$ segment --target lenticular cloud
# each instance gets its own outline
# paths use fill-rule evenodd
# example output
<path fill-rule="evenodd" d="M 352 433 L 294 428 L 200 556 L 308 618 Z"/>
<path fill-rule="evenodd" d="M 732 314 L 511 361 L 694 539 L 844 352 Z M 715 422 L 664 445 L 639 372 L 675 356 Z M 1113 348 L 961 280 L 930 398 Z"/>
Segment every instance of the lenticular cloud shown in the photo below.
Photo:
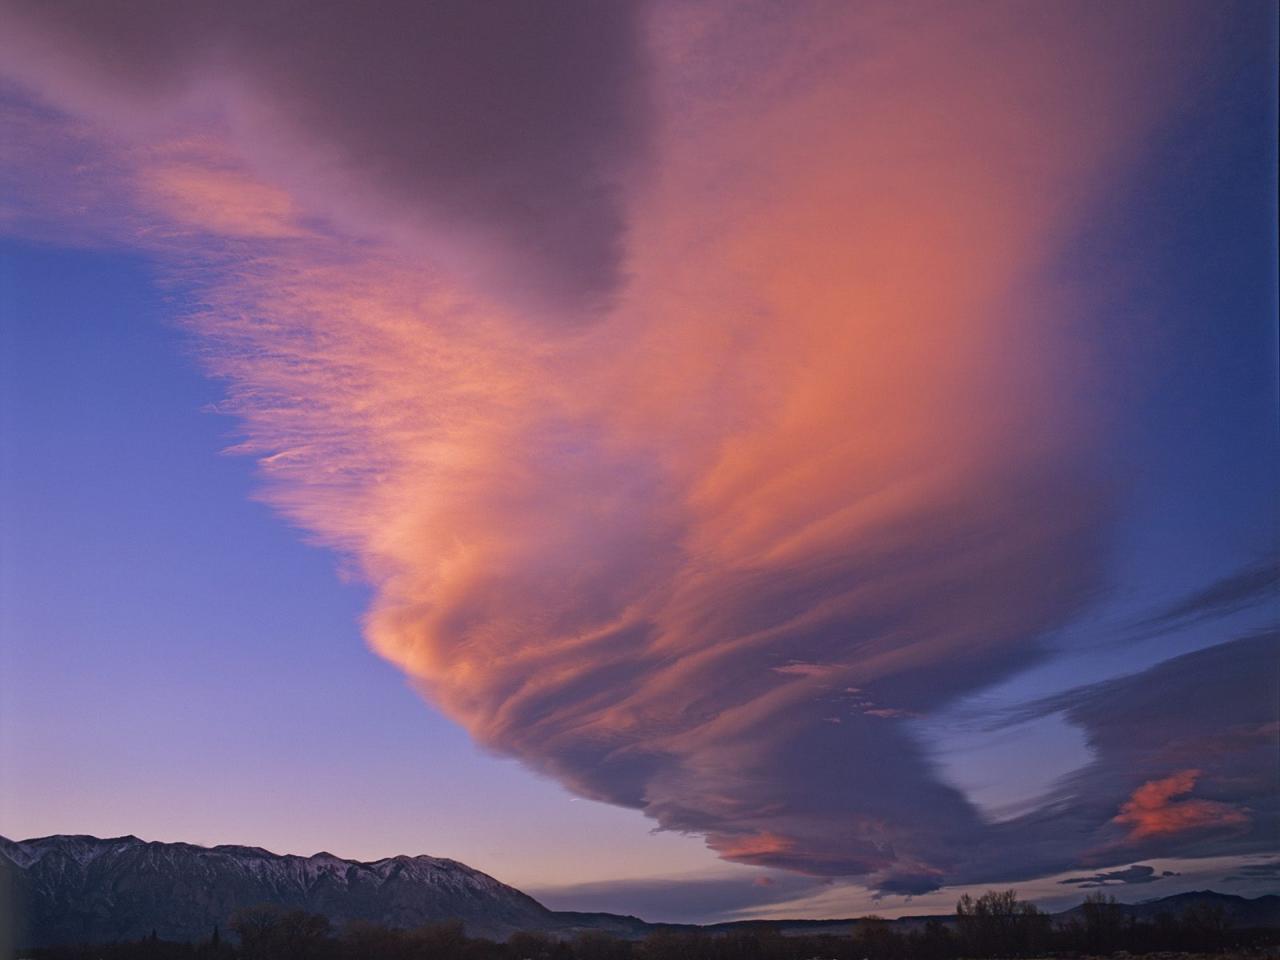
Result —
<path fill-rule="evenodd" d="M 595 799 L 640 809 L 664 828 L 700 833 L 723 858 L 826 875 L 860 875 L 888 891 L 913 893 L 967 877 L 998 839 L 964 796 L 938 779 L 908 722 L 1038 659 L 1043 635 L 1075 615 L 1099 587 L 1108 493 L 1079 464 L 1096 425 L 1073 382 L 1091 359 L 1077 347 L 1086 322 L 1070 291 L 1047 280 L 1113 169 L 1131 155 L 1168 94 L 1166 53 L 1183 44 L 1177 11 L 1162 19 L 1160 43 L 1128 8 L 1025 5 L 785 8 L 681 3 L 640 8 L 590 4 L 514 56 L 502 20 L 444 22 L 480 59 L 456 51 L 421 73 L 412 40 L 330 8 L 297 56 L 275 63 L 251 41 L 293 7 L 267 3 L 253 17 L 190 25 L 184 7 L 136 5 L 143 28 L 162 29 L 168 53 L 143 65 L 180 92 L 158 102 L 116 55 L 119 36 L 26 4 L 13 21 L 55 58 L 21 68 L 24 83 L 89 116 L 112 118 L 148 102 L 156 112 L 119 161 L 138 197 L 138 216 L 168 224 L 159 242 L 171 256 L 208 261 L 203 309 L 191 322 L 267 477 L 269 499 L 321 540 L 344 551 L 376 589 L 368 640 L 478 740 Z M 354 90 L 331 91 L 332 52 L 351 28 L 373 49 Z M 1020 836 L 1005 852 L 1008 875 L 1068 865 Z M 195 139 L 190 132 L 209 109 L 222 120 Z M 245 145 L 283 110 L 286 128 Z"/>

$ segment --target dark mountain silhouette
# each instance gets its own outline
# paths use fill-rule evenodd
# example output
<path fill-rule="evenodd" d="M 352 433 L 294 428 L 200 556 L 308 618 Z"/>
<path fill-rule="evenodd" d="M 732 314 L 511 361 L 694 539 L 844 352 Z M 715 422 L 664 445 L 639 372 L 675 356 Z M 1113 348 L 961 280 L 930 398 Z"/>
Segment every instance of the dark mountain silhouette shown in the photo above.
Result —
<path fill-rule="evenodd" d="M 1205 908 L 1221 911 L 1229 925 L 1238 928 L 1280 927 L 1280 895 L 1266 895 L 1251 899 L 1205 890 L 1185 892 L 1135 904 L 1120 904 L 1119 908 L 1123 914 L 1140 921 L 1150 921 L 1162 914 L 1178 915 L 1189 908 Z M 1083 908 L 1078 906 L 1057 916 L 1063 918 L 1082 915 Z"/>
<path fill-rule="evenodd" d="M 155 930 L 162 939 L 189 940 L 208 937 L 216 923 L 225 929 L 230 915 L 239 908 L 265 904 L 327 915 L 336 924 L 358 919 L 393 927 L 415 926 L 438 920 L 461 918 L 472 935 L 505 936 L 520 929 L 545 929 L 555 925 L 551 912 L 529 896 L 463 864 L 443 858 L 401 856 L 365 863 L 321 853 L 310 857 L 276 855 L 260 848 L 226 845 L 207 848 L 185 843 L 146 842 L 132 836 L 104 839 L 87 836 L 55 836 L 16 843 L 0 838 L 0 866 L 27 930 L 18 937 L 24 945 L 138 939 Z"/>
<path fill-rule="evenodd" d="M 355 919 L 391 928 L 412 928 L 444 920 L 462 920 L 468 935 L 502 939 L 519 930 L 567 936 L 590 930 L 625 938 L 638 938 L 659 930 L 749 931 L 766 926 L 787 934 L 846 934 L 853 930 L 857 919 L 732 922 L 703 927 L 648 923 L 633 916 L 549 910 L 531 897 L 457 861 L 426 856 L 399 856 L 366 863 L 322 853 L 309 857 L 274 854 L 261 848 L 229 845 L 208 848 L 184 843 L 147 842 L 134 837 L 55 836 L 16 842 L 0 837 L 0 898 L 11 897 L 12 904 L 0 903 L 0 915 L 16 916 L 21 924 L 13 940 L 20 946 L 137 940 L 154 933 L 164 940 L 191 941 L 207 939 L 216 925 L 226 931 L 236 910 L 263 905 L 326 915 L 337 928 Z M 1280 895 L 1248 899 L 1204 890 L 1121 907 L 1124 912 L 1144 921 L 1194 905 L 1217 908 L 1236 927 L 1280 927 Z M 896 928 L 913 929 L 931 918 L 909 917 L 889 922 Z M 1068 921 L 1078 908 L 1056 916 Z"/>

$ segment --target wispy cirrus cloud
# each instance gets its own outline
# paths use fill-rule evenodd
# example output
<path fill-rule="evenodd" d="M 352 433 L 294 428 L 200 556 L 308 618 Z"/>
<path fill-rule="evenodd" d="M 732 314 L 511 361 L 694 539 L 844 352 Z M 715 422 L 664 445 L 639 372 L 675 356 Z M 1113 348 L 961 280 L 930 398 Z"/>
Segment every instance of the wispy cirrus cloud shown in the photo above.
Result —
<path fill-rule="evenodd" d="M 1280 880 L 1280 860 L 1274 860 L 1263 862 L 1247 863 L 1236 865 L 1234 873 L 1225 877 L 1223 882 L 1232 883 L 1254 883 L 1260 881 L 1269 881 Z"/>
<path fill-rule="evenodd" d="M 1088 466 L 1096 419 L 1067 383 L 1087 364 L 1073 292 L 1051 277 L 1086 217 L 1168 107 L 1196 25 L 1186 8 L 970 7 L 562 4 L 556 17 L 525 4 L 392 5 L 375 18 L 348 4 L 311 6 L 300 38 L 297 5 L 32 4 L 5 5 L 18 79 L 62 107 L 121 130 L 117 176 L 134 190 L 128 240 L 199 265 L 203 309 L 189 320 L 266 477 L 266 497 L 319 541 L 340 549 L 377 591 L 366 625 L 370 643 L 478 740 L 589 797 L 642 810 L 662 828 L 700 834 L 725 859 L 823 876 L 854 876 L 893 894 L 1065 868 L 1103 842 L 1136 784 L 1120 784 L 1102 701 L 1129 687 L 1093 691 L 1063 708 L 1097 740 L 1103 773 L 1074 785 L 1087 799 L 1073 819 L 1046 808 L 1010 824 L 990 825 L 961 792 L 943 783 L 907 723 L 1049 655 L 1042 637 L 1078 614 L 1102 588 L 1111 493 Z"/>
<path fill-rule="evenodd" d="M 1217 580 L 1188 596 L 1181 598 L 1140 621 L 1135 627 L 1136 635 L 1141 638 L 1162 634 L 1200 622 L 1217 619 L 1248 609 L 1268 606 L 1280 616 L 1280 557 L 1271 554 Z"/>

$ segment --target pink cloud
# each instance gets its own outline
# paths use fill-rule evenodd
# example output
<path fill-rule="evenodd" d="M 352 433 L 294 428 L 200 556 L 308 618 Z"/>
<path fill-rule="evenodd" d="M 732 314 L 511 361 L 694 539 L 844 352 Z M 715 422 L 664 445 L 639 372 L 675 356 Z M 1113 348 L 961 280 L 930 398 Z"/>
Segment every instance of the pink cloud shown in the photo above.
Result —
<path fill-rule="evenodd" d="M 1193 831 L 1234 827 L 1248 823 L 1250 818 L 1247 811 L 1231 804 L 1195 798 L 1180 799 L 1191 792 L 1201 775 L 1199 770 L 1187 769 L 1158 780 L 1148 781 L 1136 789 L 1113 821 L 1130 826 L 1129 841 L 1135 841 Z"/>

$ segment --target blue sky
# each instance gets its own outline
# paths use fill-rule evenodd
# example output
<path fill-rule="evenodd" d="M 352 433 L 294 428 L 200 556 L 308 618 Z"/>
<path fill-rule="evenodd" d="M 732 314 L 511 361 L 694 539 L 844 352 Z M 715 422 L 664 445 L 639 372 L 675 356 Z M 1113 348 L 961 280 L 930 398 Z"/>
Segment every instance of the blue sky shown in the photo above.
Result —
<path fill-rule="evenodd" d="M 174 316 L 175 298 L 159 288 L 146 260 L 126 253 L 8 243 L 4 247 L 5 384 L 3 646 L 3 765 L 8 783 L 28 785 L 4 793 L 3 821 L 12 836 L 78 832 L 204 843 L 243 842 L 306 855 L 328 847 L 341 855 L 370 859 L 408 851 L 451 856 L 519 882 L 555 880 L 571 857 L 576 880 L 601 844 L 630 847 L 625 866 L 600 863 L 602 879 L 619 869 L 659 872 L 674 863 L 694 867 L 715 862 L 694 839 L 652 838 L 642 817 L 584 801 L 481 751 L 412 692 L 401 674 L 366 650 L 358 628 L 368 591 L 343 579 L 334 555 L 313 547 L 257 500 L 252 460 L 223 453 L 234 439 L 234 422 L 213 412 L 220 388 L 201 374 Z"/>

